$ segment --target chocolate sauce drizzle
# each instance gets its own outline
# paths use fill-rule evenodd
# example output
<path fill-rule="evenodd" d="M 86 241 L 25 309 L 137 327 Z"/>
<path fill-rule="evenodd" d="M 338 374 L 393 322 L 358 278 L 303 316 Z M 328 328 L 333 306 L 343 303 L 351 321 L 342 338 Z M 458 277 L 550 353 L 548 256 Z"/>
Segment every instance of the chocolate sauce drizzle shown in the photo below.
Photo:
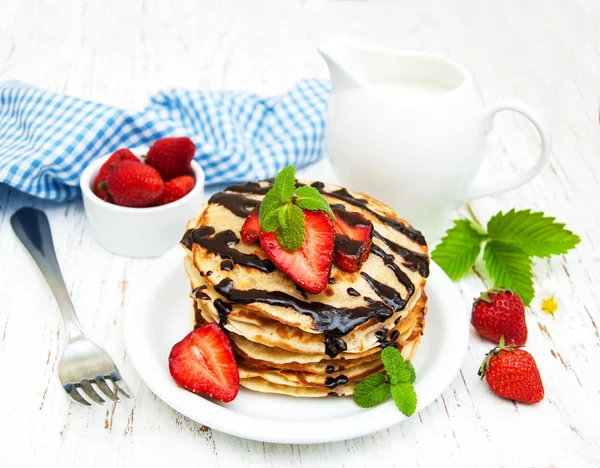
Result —
<path fill-rule="evenodd" d="M 233 288 L 233 280 L 226 278 L 214 286 L 215 291 L 232 303 L 237 304 L 264 303 L 276 306 L 292 308 L 298 312 L 312 317 L 316 329 L 326 334 L 336 337 L 344 336 L 358 326 L 375 317 L 381 321 L 384 321 L 393 315 L 393 310 L 383 302 L 378 301 L 366 306 L 358 306 L 353 308 L 343 307 L 336 307 L 318 302 L 307 302 L 280 291 L 269 291 L 253 289 L 247 290 L 237 290 Z"/>
<path fill-rule="evenodd" d="M 368 201 L 365 199 L 360 199 L 353 196 L 344 188 L 330 192 L 324 191 L 324 184 L 321 182 L 315 182 L 311 185 L 321 193 L 340 200 L 363 209 L 374 216 L 383 223 L 393 228 L 415 242 L 421 245 L 426 245 L 425 239 L 421 232 L 403 224 L 398 221 L 380 214 L 367 207 Z"/>
<path fill-rule="evenodd" d="M 227 322 L 228 316 L 232 309 L 232 305 L 220 299 L 216 299 L 213 303 L 216 310 L 220 319 L 219 324 L 223 328 Z"/>
<path fill-rule="evenodd" d="M 235 184 L 230 186 L 225 189 L 226 192 L 249 193 L 260 195 L 265 195 L 273 186 L 268 184 L 263 187 L 257 182 L 248 182 L 244 184 Z"/>
<path fill-rule="evenodd" d="M 185 235 L 193 240 L 191 241 L 218 255 L 225 259 L 231 260 L 237 264 L 248 267 L 253 268 L 265 273 L 270 273 L 276 269 L 273 263 L 267 259 L 262 259 L 256 255 L 252 254 L 245 254 L 229 246 L 239 243 L 239 240 L 232 230 L 226 230 L 215 234 L 215 229 L 210 226 L 203 226 L 193 231 L 190 236 Z"/>
<path fill-rule="evenodd" d="M 390 335 L 390 340 L 393 341 L 397 340 L 397 337 L 398 339 L 400 333 L 399 332 L 398 330 L 394 330 Z"/>
<path fill-rule="evenodd" d="M 361 295 L 357 290 L 351 287 L 350 286 L 347 290 L 347 293 L 351 296 L 357 297 Z"/>
<path fill-rule="evenodd" d="M 401 246 L 389 239 L 383 236 L 378 232 L 374 230 L 374 236 L 382 241 L 395 253 L 399 255 L 404 259 L 403 264 L 412 271 L 417 271 L 423 278 L 427 278 L 429 275 L 429 259 L 427 255 L 412 251 Z"/>
<path fill-rule="evenodd" d="M 407 302 L 402 297 L 396 290 L 376 280 L 366 273 L 361 271 L 361 276 L 366 280 L 371 287 L 384 302 L 396 312 L 403 310 L 405 307 Z"/>
<path fill-rule="evenodd" d="M 327 334 L 324 340 L 325 348 L 325 352 L 330 358 L 334 358 L 341 352 L 345 351 L 347 348 L 347 344 L 339 337 L 332 335 Z"/>
<path fill-rule="evenodd" d="M 201 291 L 207 287 L 205 285 L 194 288 L 192 291 L 192 294 L 195 298 L 203 300 L 210 300 L 210 296 Z"/>
<path fill-rule="evenodd" d="M 262 186 L 256 182 L 249 182 L 249 183 L 238 185 L 233 185 L 227 188 L 225 192 L 221 192 L 212 196 L 208 203 L 217 203 L 221 204 L 240 217 L 245 217 L 260 201 L 249 199 L 238 194 L 243 193 L 262 195 L 266 194 L 273 184 L 269 184 Z M 379 214 L 367 207 L 368 200 L 353 197 L 345 188 L 343 188 L 330 192 L 324 190 L 325 185 L 321 182 L 315 182 L 311 185 L 323 194 L 340 200 L 363 209 L 370 213 L 383 223 L 393 228 L 415 242 L 421 245 L 427 245 L 424 236 L 417 230 L 405 225 L 394 219 Z M 297 182 L 296 186 L 302 186 L 303 184 Z M 247 206 L 239 207 L 244 204 Z"/>
<path fill-rule="evenodd" d="M 251 210 L 260 203 L 260 200 L 256 200 L 248 198 L 241 194 L 230 192 L 217 192 L 209 199 L 208 203 L 220 204 L 239 217 L 247 217 Z M 252 193 L 251 191 L 246 193 Z"/>
<path fill-rule="evenodd" d="M 328 365 L 326 368 L 326 373 L 331 374 L 335 371 L 335 367 L 332 365 Z"/>
<path fill-rule="evenodd" d="M 233 269 L 234 265 L 232 261 L 231 263 L 231 260 L 223 260 L 220 264 L 220 266 L 221 270 L 225 271 L 229 271 Z"/>
<path fill-rule="evenodd" d="M 377 339 L 377 340 L 379 343 L 383 343 L 385 340 L 388 330 L 387 328 L 382 328 L 378 330 L 374 333 L 374 334 Z"/>
<path fill-rule="evenodd" d="M 340 376 L 333 378 L 335 377 L 327 377 L 325 380 L 325 386 L 330 389 L 333 389 L 340 385 L 344 385 L 344 384 L 348 383 L 348 377 L 344 375 L 340 375 Z"/>
<path fill-rule="evenodd" d="M 405 287 L 408 292 L 409 298 L 414 292 L 414 286 L 410 279 L 394 262 L 394 257 L 391 255 L 389 255 L 385 252 L 377 245 L 373 244 L 372 247 L 371 252 L 382 259 L 385 265 L 392 270 L 400 283 Z"/>
<path fill-rule="evenodd" d="M 334 277 L 330 277 L 328 281 L 328 284 L 332 285 L 336 283 L 334 282 L 336 282 Z"/>

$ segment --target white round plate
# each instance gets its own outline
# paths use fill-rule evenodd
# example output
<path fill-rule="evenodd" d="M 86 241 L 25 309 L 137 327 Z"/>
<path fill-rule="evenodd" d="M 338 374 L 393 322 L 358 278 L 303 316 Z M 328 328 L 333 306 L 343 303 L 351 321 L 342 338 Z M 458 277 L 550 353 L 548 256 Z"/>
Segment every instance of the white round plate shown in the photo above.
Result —
<path fill-rule="evenodd" d="M 273 443 L 320 443 L 344 440 L 369 434 L 389 427 L 406 419 L 396 408 L 391 399 L 373 409 L 362 409 L 355 405 L 351 397 L 301 398 L 279 395 L 264 394 L 241 388 L 238 396 L 233 402 L 226 404 L 204 398 L 178 387 L 171 377 L 168 368 L 168 357 L 172 347 L 193 329 L 193 318 L 189 291 L 190 285 L 183 268 L 184 252 L 178 248 L 169 252 L 155 264 L 142 283 L 134 289 L 127 310 L 124 332 L 128 356 L 141 378 L 154 393 L 171 407 L 190 418 L 213 429 L 244 438 Z M 417 376 L 415 387 L 418 398 L 417 412 L 423 409 L 444 391 L 459 370 L 467 349 L 468 335 L 468 323 L 459 294 L 450 280 L 433 261 L 427 286 L 428 308 L 425 332 L 413 362 Z"/>

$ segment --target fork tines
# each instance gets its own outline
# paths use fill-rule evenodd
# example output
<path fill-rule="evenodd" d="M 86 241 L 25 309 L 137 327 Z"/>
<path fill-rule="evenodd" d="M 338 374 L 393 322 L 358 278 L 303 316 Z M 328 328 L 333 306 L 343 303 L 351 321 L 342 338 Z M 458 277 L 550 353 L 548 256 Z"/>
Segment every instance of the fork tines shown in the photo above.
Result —
<path fill-rule="evenodd" d="M 83 395 L 87 396 L 88 399 L 98 404 L 104 404 L 106 401 L 103 396 L 114 402 L 120 402 L 119 393 L 121 393 L 127 398 L 133 398 L 133 394 L 129 389 L 122 378 L 118 370 L 117 370 L 105 376 L 98 375 L 92 379 L 85 379 L 80 382 L 64 384 L 64 388 L 68 395 L 76 402 L 84 406 L 93 406 Z M 114 389 L 107 383 L 107 379 L 112 382 Z"/>

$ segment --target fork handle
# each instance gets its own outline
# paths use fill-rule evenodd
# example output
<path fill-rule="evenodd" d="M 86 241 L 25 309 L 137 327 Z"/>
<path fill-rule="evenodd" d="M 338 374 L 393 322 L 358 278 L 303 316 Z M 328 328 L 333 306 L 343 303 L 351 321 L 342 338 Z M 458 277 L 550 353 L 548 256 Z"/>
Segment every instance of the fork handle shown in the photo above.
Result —
<path fill-rule="evenodd" d="M 57 259 L 53 243 L 51 231 L 48 219 L 44 212 L 34 208 L 28 207 L 20 209 L 11 216 L 11 224 L 14 231 L 37 265 L 53 293 L 62 314 L 69 342 L 83 335 L 82 329 L 65 284 Z"/>

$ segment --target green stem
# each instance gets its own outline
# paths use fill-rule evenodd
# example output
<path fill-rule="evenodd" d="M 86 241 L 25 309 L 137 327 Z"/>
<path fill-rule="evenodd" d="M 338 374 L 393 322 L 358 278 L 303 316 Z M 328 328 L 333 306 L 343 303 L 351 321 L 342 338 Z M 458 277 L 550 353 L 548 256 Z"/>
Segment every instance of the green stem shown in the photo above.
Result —
<path fill-rule="evenodd" d="M 471 217 L 473 222 L 483 229 L 484 229 L 483 225 L 482 224 L 476 215 L 473 209 L 469 203 L 467 203 L 467 209 Z"/>

